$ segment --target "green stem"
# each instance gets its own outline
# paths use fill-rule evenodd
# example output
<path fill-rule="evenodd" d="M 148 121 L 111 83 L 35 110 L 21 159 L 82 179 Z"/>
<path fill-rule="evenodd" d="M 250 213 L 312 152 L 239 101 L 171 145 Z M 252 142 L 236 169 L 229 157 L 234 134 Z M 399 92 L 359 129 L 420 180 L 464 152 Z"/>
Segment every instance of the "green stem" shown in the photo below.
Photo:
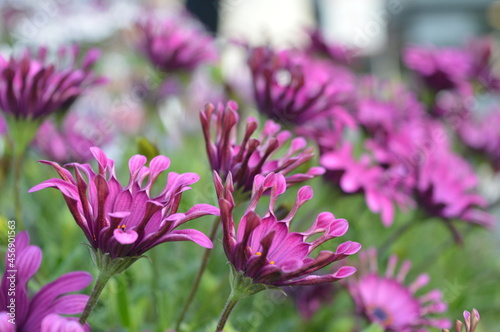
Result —
<path fill-rule="evenodd" d="M 83 325 L 84 324 L 94 308 L 104 288 L 111 277 L 112 276 L 101 272 L 99 274 L 91 294 L 86 306 L 78 322 Z"/>
<path fill-rule="evenodd" d="M 218 323 L 216 330 L 216 332 L 222 332 L 225 325 L 232 311 L 238 302 L 240 298 L 236 295 L 234 291 L 231 291 L 220 317 Z"/>
<path fill-rule="evenodd" d="M 14 180 L 14 203 L 16 222 L 19 228 L 23 229 L 22 213 L 21 194 L 21 189 L 20 191 L 21 185 L 22 171 L 23 165 L 24 153 L 15 154 L 12 158 L 14 177 L 13 182 Z"/>
<path fill-rule="evenodd" d="M 183 307 L 180 315 L 176 323 L 175 330 L 179 331 L 180 327 L 191 304 L 196 294 L 203 275 L 206 269 L 210 255 L 212 251 L 211 249 L 205 249 L 205 250 L 197 275 L 190 292 L 188 298 L 185 303 Z M 213 242 L 218 230 L 220 222 L 220 217 L 215 217 L 209 236 L 209 239 Z"/>

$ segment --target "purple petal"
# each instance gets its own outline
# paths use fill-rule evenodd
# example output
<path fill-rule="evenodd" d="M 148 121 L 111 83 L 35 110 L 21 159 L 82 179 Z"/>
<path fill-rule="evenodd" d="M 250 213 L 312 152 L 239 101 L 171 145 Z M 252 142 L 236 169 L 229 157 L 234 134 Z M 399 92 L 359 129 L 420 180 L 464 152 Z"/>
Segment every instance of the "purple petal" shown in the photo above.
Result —
<path fill-rule="evenodd" d="M 138 238 L 138 234 L 136 231 L 132 230 L 127 230 L 125 231 L 119 228 L 115 228 L 117 229 L 114 229 L 113 234 L 115 238 L 119 243 L 124 244 L 130 244 L 134 243 L 137 239 Z"/>
<path fill-rule="evenodd" d="M 213 248 L 213 244 L 211 240 L 207 236 L 201 232 L 197 230 L 191 229 L 186 229 L 184 230 L 175 230 L 171 232 L 167 235 L 161 238 L 159 242 L 176 241 L 191 241 L 203 247 L 211 249 Z"/>

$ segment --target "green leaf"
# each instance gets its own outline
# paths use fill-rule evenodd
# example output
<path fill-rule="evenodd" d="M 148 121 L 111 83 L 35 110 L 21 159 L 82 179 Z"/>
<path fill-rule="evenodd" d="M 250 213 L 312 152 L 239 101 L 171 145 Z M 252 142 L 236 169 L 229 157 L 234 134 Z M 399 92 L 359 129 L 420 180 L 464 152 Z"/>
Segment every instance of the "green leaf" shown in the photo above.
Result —
<path fill-rule="evenodd" d="M 149 161 L 160 154 L 158 147 L 153 143 L 146 138 L 144 137 L 138 137 L 136 141 L 137 143 L 137 149 L 139 154 L 146 156 Z"/>

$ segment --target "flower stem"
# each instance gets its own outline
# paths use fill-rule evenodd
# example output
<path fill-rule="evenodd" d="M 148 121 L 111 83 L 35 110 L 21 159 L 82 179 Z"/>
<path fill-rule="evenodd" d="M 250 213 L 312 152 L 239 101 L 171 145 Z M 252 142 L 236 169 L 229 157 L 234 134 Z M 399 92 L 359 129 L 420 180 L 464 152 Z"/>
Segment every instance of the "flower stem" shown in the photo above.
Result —
<path fill-rule="evenodd" d="M 175 330 L 179 331 L 180 327 L 191 304 L 197 292 L 202 277 L 206 269 L 210 255 L 212 251 L 211 249 L 205 249 L 205 251 L 195 280 L 192 286 L 191 290 L 187 299 L 183 307 L 180 315 L 176 323 Z M 214 220 L 209 236 L 209 239 L 213 242 L 218 230 L 220 222 L 220 217 L 217 216 Z"/>
<path fill-rule="evenodd" d="M 14 176 L 13 182 L 14 180 L 13 188 L 14 186 L 14 205 L 16 221 L 17 224 L 20 229 L 23 229 L 22 213 L 21 196 L 21 178 L 23 165 L 24 153 L 13 155 L 12 159 Z"/>
<path fill-rule="evenodd" d="M 91 294 L 86 306 L 78 322 L 83 325 L 84 324 L 94 308 L 104 288 L 111 277 L 112 276 L 101 272 L 99 274 Z"/>
<path fill-rule="evenodd" d="M 236 295 L 234 291 L 231 291 L 220 317 L 218 323 L 216 330 L 216 332 L 222 332 L 225 325 L 232 311 L 238 302 L 240 297 Z"/>

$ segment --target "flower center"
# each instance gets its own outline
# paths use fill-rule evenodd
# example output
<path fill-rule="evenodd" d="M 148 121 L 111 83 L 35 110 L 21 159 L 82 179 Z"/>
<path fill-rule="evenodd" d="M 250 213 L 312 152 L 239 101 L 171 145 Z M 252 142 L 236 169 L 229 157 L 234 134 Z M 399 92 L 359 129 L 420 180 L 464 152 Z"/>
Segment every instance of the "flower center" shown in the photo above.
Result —
<path fill-rule="evenodd" d="M 369 308 L 368 311 L 370 318 L 374 320 L 376 322 L 381 323 L 385 327 L 389 326 L 392 322 L 392 318 L 390 314 L 383 308 L 374 306 L 374 307 Z"/>
<path fill-rule="evenodd" d="M 123 230 L 121 231 L 126 232 L 126 225 L 120 225 L 118 226 L 117 227 L 117 228 Z"/>

